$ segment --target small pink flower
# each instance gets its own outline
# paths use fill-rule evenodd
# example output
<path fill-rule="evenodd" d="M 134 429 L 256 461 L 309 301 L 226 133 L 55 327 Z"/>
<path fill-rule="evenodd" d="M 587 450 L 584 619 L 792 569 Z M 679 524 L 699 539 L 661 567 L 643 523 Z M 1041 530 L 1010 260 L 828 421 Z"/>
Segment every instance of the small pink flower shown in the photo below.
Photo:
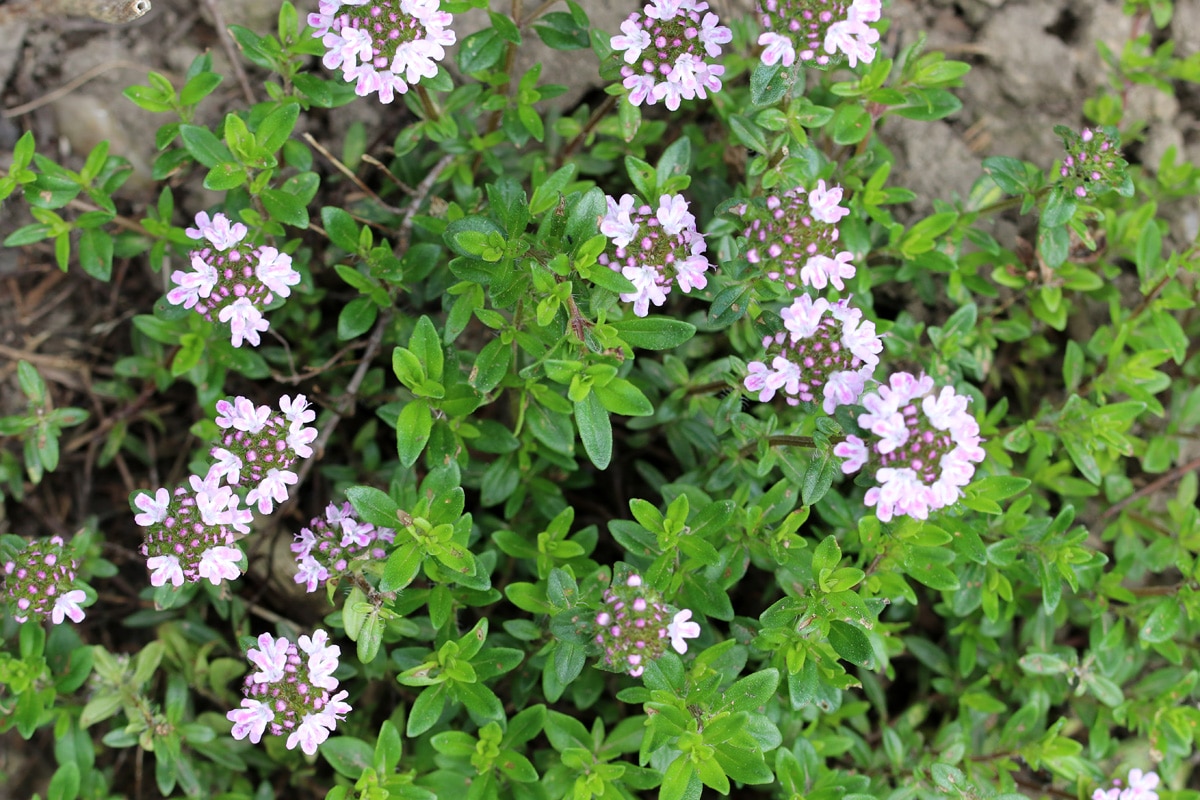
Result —
<path fill-rule="evenodd" d="M 253 683 L 275 683 L 284 677 L 290 643 L 286 638 L 277 639 L 268 633 L 263 633 L 257 638 L 259 649 L 251 649 L 247 651 L 247 658 L 260 669 L 252 677 Z"/>
<path fill-rule="evenodd" d="M 244 239 L 248 232 L 247 227 L 241 223 L 233 223 L 222 213 L 217 213 L 211 220 L 206 212 L 199 212 L 196 216 L 196 228 L 186 228 L 185 233 L 194 240 L 207 240 L 218 250 L 228 250 L 234 247 Z"/>
<path fill-rule="evenodd" d="M 146 527 L 159 523 L 166 517 L 167 508 L 170 502 L 170 493 L 164 488 L 159 488 L 153 497 L 146 493 L 140 493 L 134 499 L 135 506 L 144 512 L 135 516 L 135 521 L 139 526 Z"/>
<path fill-rule="evenodd" d="M 824 222 L 831 224 L 837 224 L 841 219 L 849 214 L 849 210 L 840 206 L 843 194 L 843 188 L 839 185 L 827 190 L 824 180 L 819 180 L 816 188 L 809 192 L 808 198 L 814 216 Z"/>
<path fill-rule="evenodd" d="M 326 717 L 319 713 L 315 714 L 310 713 L 305 715 L 300 725 L 288 738 L 286 744 L 287 749 L 295 749 L 298 745 L 306 755 L 314 755 L 320 744 L 327 740 L 331 728 L 326 727 Z"/>
<path fill-rule="evenodd" d="M 256 276 L 270 291 L 279 296 L 285 298 L 290 297 L 291 287 L 299 283 L 301 279 L 300 274 L 292 269 L 292 257 L 272 247 L 265 246 L 259 249 L 259 262 L 256 268 Z"/>
<path fill-rule="evenodd" d="M 661 195 L 656 217 L 665 232 L 671 235 L 676 235 L 680 233 L 686 228 L 695 228 L 696 221 L 694 216 L 689 212 L 687 200 L 679 195 Z"/>
<path fill-rule="evenodd" d="M 820 290 L 831 284 L 840 291 L 844 289 L 843 279 L 853 278 L 856 273 L 856 266 L 849 262 L 854 256 L 845 250 L 836 254 L 832 259 L 820 253 L 809 258 L 800 272 L 800 278 L 807 285 Z"/>
<path fill-rule="evenodd" d="M 848 474 L 858 471 L 866 462 L 869 452 L 864 441 L 855 435 L 848 435 L 845 441 L 838 444 L 834 447 L 834 454 L 845 460 L 841 466 L 843 473 Z"/>
<path fill-rule="evenodd" d="M 288 486 L 298 484 L 298 477 L 294 472 L 272 468 L 267 473 L 257 487 L 253 489 L 247 494 L 246 501 L 249 505 L 256 505 L 260 513 L 265 514 L 271 513 L 275 503 L 284 503 L 288 497 Z"/>
<path fill-rule="evenodd" d="M 218 546 L 209 549 L 203 553 L 197 569 L 199 577 L 208 579 L 213 585 L 219 585 L 222 580 L 236 580 L 241 574 L 240 566 L 241 552 L 238 548 L 227 546 Z"/>
<path fill-rule="evenodd" d="M 639 26 L 634 18 L 624 20 L 621 26 L 623 35 L 612 37 L 611 46 L 618 51 L 624 51 L 624 61 L 630 65 L 636 63 L 643 50 L 647 49 L 651 43 L 651 38 L 649 32 Z"/>
<path fill-rule="evenodd" d="M 152 556 L 147 561 L 147 565 L 151 572 L 151 585 L 160 588 L 168 582 L 177 587 L 184 585 L 185 577 L 179 560 L 175 555 Z"/>
<path fill-rule="evenodd" d="M 767 32 L 760 35 L 757 43 L 765 48 L 761 55 L 761 61 L 768 66 L 780 63 L 785 67 L 791 67 L 795 60 L 796 54 L 794 45 L 791 39 L 774 32 Z"/>
<path fill-rule="evenodd" d="M 259 743 L 268 724 L 274 721 L 275 715 L 268 704 L 249 698 L 244 698 L 241 702 L 242 708 L 232 710 L 227 713 L 227 719 L 234 723 L 230 734 L 236 739 L 240 740 L 248 737 L 253 744 Z"/>
<path fill-rule="evenodd" d="M 64 616 L 70 618 L 73 622 L 78 623 L 84 619 L 84 612 L 78 605 L 86 599 L 86 594 L 81 590 L 75 589 L 59 596 L 55 602 L 51 615 L 52 622 L 57 625 L 63 622 Z"/>
<path fill-rule="evenodd" d="M 219 321 L 231 324 L 231 341 L 234 347 L 240 347 L 244 341 L 256 346 L 260 344 L 260 333 L 268 330 L 269 324 L 264 318 L 260 310 L 247 299 L 243 297 L 231 304 L 222 308 L 218 316 Z"/>
<path fill-rule="evenodd" d="M 685 609 L 678 612 L 668 626 L 668 633 L 673 649 L 680 654 L 685 654 L 688 648 L 686 639 L 693 639 L 700 636 L 701 629 L 698 623 L 691 621 L 692 611 Z"/>
<path fill-rule="evenodd" d="M 620 293 L 620 300 L 634 303 L 634 312 L 636 316 L 647 317 L 650 303 L 660 307 L 665 303 L 666 297 L 662 287 L 658 283 L 658 272 L 652 266 L 643 267 L 623 267 L 622 273 L 634 286 L 636 290 L 632 293 Z"/>

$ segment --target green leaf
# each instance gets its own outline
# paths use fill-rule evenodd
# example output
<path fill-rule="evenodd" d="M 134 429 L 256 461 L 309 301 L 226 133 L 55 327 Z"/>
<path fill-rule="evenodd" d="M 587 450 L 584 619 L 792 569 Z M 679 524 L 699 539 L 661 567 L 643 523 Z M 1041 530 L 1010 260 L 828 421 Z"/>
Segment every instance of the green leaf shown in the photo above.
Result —
<path fill-rule="evenodd" d="M 783 98 L 788 89 L 788 70 L 779 63 L 772 65 L 767 65 L 760 62 L 755 67 L 750 78 L 751 102 L 755 105 L 773 105 Z"/>
<path fill-rule="evenodd" d="M 410 542 L 399 547 L 390 554 L 386 563 L 380 585 L 381 591 L 396 591 L 407 587 L 415 578 L 425 558 L 424 552 L 414 543 Z"/>
<path fill-rule="evenodd" d="M 1026 170 L 1024 162 L 1014 158 L 999 156 L 985 158 L 982 162 L 983 170 L 996 184 L 1001 190 L 1010 195 L 1016 195 L 1024 193 L 1028 187 Z"/>
<path fill-rule="evenodd" d="M 665 187 L 670 180 L 677 177 L 689 175 L 691 164 L 691 141 L 685 136 L 681 136 L 663 151 L 656 169 L 656 178 L 659 187 Z"/>
<path fill-rule="evenodd" d="M 354 486 L 346 490 L 346 497 L 362 520 L 380 527 L 393 529 L 401 527 L 399 513 L 401 508 L 388 494 L 376 488 L 364 486 Z"/>
<path fill-rule="evenodd" d="M 436 382 L 441 382 L 443 378 L 444 358 L 440 338 L 431 320 L 426 316 L 422 316 L 418 321 L 408 345 L 408 349 L 416 356 L 423 366 L 429 379 Z"/>
<path fill-rule="evenodd" d="M 1074 215 L 1077 207 L 1075 198 L 1062 186 L 1056 186 L 1051 192 L 1042 212 L 1041 223 L 1045 228 L 1056 228 L 1066 225 Z"/>
<path fill-rule="evenodd" d="M 610 412 L 630 416 L 651 416 L 654 412 L 653 406 L 649 400 L 634 384 L 622 378 L 614 378 L 604 385 L 593 385 L 592 392 L 597 396 L 604 408 Z"/>
<path fill-rule="evenodd" d="M 113 252 L 113 238 L 109 232 L 98 229 L 84 230 L 80 238 L 78 252 L 81 266 L 87 273 L 93 277 L 106 282 L 110 280 L 112 268 Z"/>
<path fill-rule="evenodd" d="M 79 767 L 74 761 L 63 764 L 56 770 L 47 787 L 48 800 L 75 800 L 79 795 L 81 780 Z"/>
<path fill-rule="evenodd" d="M 339 314 L 337 336 L 339 340 L 349 340 L 361 335 L 370 329 L 375 322 L 378 312 L 378 306 L 368 297 L 359 297 L 344 306 Z"/>
<path fill-rule="evenodd" d="M 745 117 L 733 113 L 729 119 L 730 129 L 736 139 L 744 145 L 759 154 L 766 154 L 770 152 L 770 147 L 761 128 L 752 121 Z"/>
<path fill-rule="evenodd" d="M 692 338 L 696 331 L 695 326 L 684 321 L 662 317 L 634 317 L 610 323 L 624 341 L 632 347 L 638 347 L 651 350 L 666 350 L 680 346 Z"/>
<path fill-rule="evenodd" d="M 308 227 L 309 217 L 306 204 L 303 199 L 280 189 L 264 189 L 260 195 L 265 209 L 271 218 L 294 227 L 303 229 Z"/>
<path fill-rule="evenodd" d="M 558 50 L 570 50 L 587 49 L 590 45 L 587 29 L 580 26 L 571 14 L 564 12 L 551 12 L 540 17 L 534 29 L 537 34 L 548 47 Z"/>
<path fill-rule="evenodd" d="M 399 414 L 396 427 L 397 451 L 402 464 L 407 468 L 412 467 L 429 440 L 433 423 L 432 411 L 428 400 L 421 397 L 406 404 Z"/>
<path fill-rule="evenodd" d="M 584 399 L 574 404 L 575 418 L 584 448 L 593 464 L 599 469 L 606 469 L 612 457 L 612 432 L 608 412 L 594 393 L 589 393 Z"/>
<path fill-rule="evenodd" d="M 440 718 L 446 702 L 445 683 L 424 688 L 410 708 L 406 729 L 406 735 L 410 738 L 414 738 L 428 731 Z"/>
<path fill-rule="evenodd" d="M 342 209 L 328 206 L 321 209 L 321 217 L 323 226 L 332 243 L 343 250 L 352 253 L 358 250 L 359 227 L 351 215 Z"/>
<path fill-rule="evenodd" d="M 829 644 L 840 657 L 856 665 L 870 669 L 874 669 L 874 656 L 870 641 L 866 634 L 855 626 L 840 620 L 830 620 Z"/>
<path fill-rule="evenodd" d="M 223 163 L 233 161 L 232 153 L 228 149 L 208 128 L 185 124 L 180 126 L 180 135 L 185 147 L 195 160 L 204 166 L 211 168 L 217 167 Z"/>
<path fill-rule="evenodd" d="M 269 153 L 273 153 L 280 149 L 290 136 L 298 118 L 300 106 L 294 102 L 289 102 L 275 109 L 263 119 L 255 133 L 256 140 L 260 148 Z"/>
<path fill-rule="evenodd" d="M 722 694 L 723 701 L 729 703 L 732 711 L 758 713 L 773 697 L 780 683 L 780 672 L 776 669 L 770 668 L 752 674 L 738 680 Z"/>
<path fill-rule="evenodd" d="M 842 146 L 856 144 L 866 137 L 871 129 L 872 123 L 871 116 L 861 105 L 841 105 L 834 114 L 830 127 L 830 134 L 835 143 Z"/>
<path fill-rule="evenodd" d="M 499 63 L 508 45 L 494 28 L 487 28 L 467 37 L 462 43 L 459 49 L 458 58 L 459 67 L 463 72 L 468 74 L 492 69 Z"/>
<path fill-rule="evenodd" d="M 353 737 L 345 736 L 334 736 L 326 740 L 319 748 L 322 755 L 329 764 L 340 774 L 355 781 L 362 775 L 363 771 L 372 767 L 373 750 L 367 742 Z"/>

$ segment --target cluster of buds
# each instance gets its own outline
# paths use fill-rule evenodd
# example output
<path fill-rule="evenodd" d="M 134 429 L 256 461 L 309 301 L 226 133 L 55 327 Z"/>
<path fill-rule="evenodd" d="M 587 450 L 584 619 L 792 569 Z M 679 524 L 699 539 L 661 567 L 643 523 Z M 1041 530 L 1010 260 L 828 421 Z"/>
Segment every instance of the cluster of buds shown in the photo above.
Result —
<path fill-rule="evenodd" d="M 829 65 L 842 54 L 853 69 L 859 61 L 870 63 L 874 60 L 879 33 L 867 24 L 880 20 L 882 0 L 760 0 L 760 20 L 767 31 L 760 36 L 757 43 L 765 48 L 761 56 L 762 62 L 768 65 L 780 63 L 789 68 L 798 60 L 804 65 L 821 67 Z"/>
<path fill-rule="evenodd" d="M 292 257 L 269 246 L 254 246 L 243 241 L 248 231 L 243 223 L 232 223 L 224 214 L 217 213 L 211 220 L 206 212 L 196 215 L 196 227 L 185 229 L 189 238 L 206 243 L 189 253 L 192 272 L 177 270 L 170 276 L 175 286 L 167 295 L 168 302 L 195 310 L 210 322 L 214 320 L 230 324 L 232 346 L 240 347 L 244 341 L 256 346 L 260 343 L 260 334 L 270 327 L 261 311 L 277 296 L 287 298 L 301 277 L 292 267 Z"/>
<path fill-rule="evenodd" d="M 294 578 L 296 584 L 304 584 L 308 592 L 313 592 L 328 580 L 347 574 L 352 561 L 362 558 L 384 559 L 388 555 L 384 546 L 394 542 L 395 531 L 361 522 L 356 518 L 352 507 L 348 502 L 339 507 L 332 503 L 327 506 L 324 517 L 315 517 L 296 537 L 291 547 L 298 563 L 298 571 Z"/>
<path fill-rule="evenodd" d="M 1120 153 L 1120 141 L 1115 129 L 1095 129 L 1085 128 L 1078 134 L 1061 124 L 1053 129 L 1063 140 L 1067 154 L 1060 168 L 1061 183 L 1079 199 L 1120 187 L 1126 180 L 1126 169 L 1128 165 Z"/>
<path fill-rule="evenodd" d="M 825 413 L 833 413 L 837 406 L 856 403 L 879 360 L 882 344 L 873 322 L 863 320 L 861 310 L 851 307 L 845 299 L 832 304 L 822 297 L 814 301 L 807 295 L 802 295 L 781 313 L 786 329 L 773 336 L 764 337 L 763 346 L 769 356 L 774 355 L 769 365 L 761 361 L 750 362 L 744 384 L 747 390 L 759 393 L 759 401 L 768 402 L 780 388 L 786 393 L 788 404 L 815 403 L 820 396 Z"/>
<path fill-rule="evenodd" d="M 56 535 L 50 539 L 32 543 L 2 565 L 5 578 L 5 591 L 12 616 L 18 622 L 25 623 L 30 617 L 49 618 L 56 625 L 68 618 L 77 623 L 82 621 L 85 615 L 80 605 L 86 598 L 85 592 L 74 587 L 77 564 L 63 552 L 64 540 Z"/>
<path fill-rule="evenodd" d="M 1159 796 L 1156 790 L 1160 782 L 1159 776 L 1154 771 L 1144 772 L 1140 769 L 1135 768 L 1130 771 L 1128 778 L 1128 785 L 1121 789 L 1120 780 L 1114 780 L 1114 787 L 1107 789 L 1096 789 L 1092 796 L 1092 800 L 1159 800 Z"/>
<path fill-rule="evenodd" d="M 750 263 L 762 265 L 771 279 L 781 281 L 789 292 L 801 284 L 820 290 L 831 284 L 838 290 L 844 289 L 844 280 L 856 275 L 851 252 L 838 250 L 838 222 L 851 212 L 840 205 L 843 194 L 841 186 L 828 188 L 821 179 L 811 192 L 798 188 L 787 191 L 781 196 L 772 195 L 762 200 L 737 206 L 733 210 L 747 220 L 744 234 L 748 241 L 746 257 Z"/>
<path fill-rule="evenodd" d="M 288 735 L 286 747 L 293 750 L 298 745 L 305 754 L 313 755 L 351 708 L 345 700 L 349 693 L 343 690 L 334 694 L 339 684 L 333 673 L 339 665 L 340 647 L 328 644 L 329 638 L 326 631 L 317 629 L 311 637 L 301 635 L 296 643 L 264 633 L 258 637 L 258 649 L 252 648 L 247 651 L 247 658 L 259 670 L 245 678 L 244 697 L 239 708 L 229 711 L 226 716 L 233 724 L 231 733 L 236 740 L 247 738 L 256 745 L 266 731 L 276 736 Z"/>
<path fill-rule="evenodd" d="M 887 523 L 896 513 L 926 520 L 929 512 L 953 504 L 961 495 L 961 487 L 970 483 L 976 464 L 984 459 L 977 421 L 967 410 L 968 398 L 957 394 L 952 387 L 944 387 L 937 394 L 931 377 L 900 372 L 892 374 L 887 385 L 865 395 L 860 399 L 867 412 L 858 416 L 858 424 L 872 434 L 869 442 L 851 434 L 834 448 L 834 454 L 843 459 L 842 471 L 848 475 L 872 461 L 876 486 L 869 488 L 863 499 L 866 505 L 875 507 L 878 519 Z"/>
<path fill-rule="evenodd" d="M 226 432 L 210 453 L 216 460 L 204 477 L 190 476 L 188 484 L 171 491 L 161 487 L 154 495 L 144 492 L 135 495 L 133 503 L 141 512 L 134 521 L 146 530 L 141 552 L 146 556 L 153 586 L 175 585 L 207 578 L 213 585 L 240 577 L 242 553 L 235 545 L 235 534 L 249 534 L 253 506 L 266 515 L 288 498 L 288 487 L 297 483 L 299 478 L 290 468 L 297 458 L 309 458 L 317 430 L 304 424 L 316 418 L 302 394 L 293 398 L 283 395 L 278 412 L 242 397 L 217 402 L 217 425 Z M 250 487 L 245 508 L 231 486 Z"/>
<path fill-rule="evenodd" d="M 345 80 L 354 83 L 356 95 L 364 97 L 377 92 L 382 103 L 391 103 L 397 93 L 404 94 L 423 78 L 436 76 L 438 64 L 445 56 L 445 47 L 456 43 L 456 33 L 449 29 L 454 16 L 441 10 L 438 0 L 319 0 L 319 13 L 309 13 L 307 21 L 315 30 L 312 37 L 320 39 L 326 51 L 322 62 L 327 69 L 341 69 Z"/>
<path fill-rule="evenodd" d="M 633 12 L 621 25 L 622 34 L 611 39 L 612 48 L 623 53 L 625 64 L 621 69 L 624 87 L 629 90 L 629 101 L 636 106 L 663 100 L 669 110 L 678 110 L 682 99 L 706 98 L 709 91 L 716 93 L 723 86 L 720 79 L 725 67 L 706 61 L 720 57 L 721 45 L 732 41 L 730 28 L 718 24 L 718 18 L 703 0 L 653 0 L 645 5 L 641 13 Z"/>
<path fill-rule="evenodd" d="M 687 653 L 687 639 L 697 638 L 701 633 L 699 624 L 691 620 L 692 612 L 686 609 L 678 612 L 668 621 L 669 614 L 658 592 L 645 585 L 638 574 L 631 574 L 621 580 L 616 580 L 604 593 L 605 608 L 596 617 L 597 633 L 594 640 L 602 648 L 604 663 L 611 668 L 638 678 L 643 672 L 646 664 L 660 657 L 665 651 L 668 640 L 677 654 Z"/>
<path fill-rule="evenodd" d="M 688 201 L 679 195 L 661 195 L 657 210 L 646 204 L 636 205 L 633 196 L 626 194 L 618 201 L 607 195 L 608 211 L 600 226 L 600 232 L 609 238 L 615 250 L 612 254 L 604 253 L 598 257 L 598 262 L 620 273 L 634 284 L 636 291 L 619 295 L 622 301 L 634 303 L 634 315 L 645 317 L 648 313 L 649 305 L 662 306 L 674 284 L 684 293 L 707 287 L 706 271 L 710 265 L 704 254 L 707 248 L 703 235 L 697 231 L 695 218 L 689 211 Z"/>

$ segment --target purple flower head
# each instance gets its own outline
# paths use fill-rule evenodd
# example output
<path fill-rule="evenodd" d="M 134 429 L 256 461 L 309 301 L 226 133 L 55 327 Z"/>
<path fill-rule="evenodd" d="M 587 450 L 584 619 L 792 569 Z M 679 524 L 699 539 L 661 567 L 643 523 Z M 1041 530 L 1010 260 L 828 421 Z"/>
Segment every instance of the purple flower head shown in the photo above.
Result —
<path fill-rule="evenodd" d="M 861 313 L 843 300 L 831 305 L 824 297 L 814 301 L 807 295 L 802 295 L 781 312 L 786 330 L 763 338 L 764 360 L 750 363 L 744 385 L 748 391 L 758 392 L 760 402 L 770 401 L 777 391 L 783 391 L 789 404 L 820 402 L 825 413 L 832 413 L 838 406 L 856 403 L 868 380 L 872 379 L 883 346 L 872 322 L 862 320 Z"/>
<path fill-rule="evenodd" d="M 276 503 L 287 501 L 288 487 L 297 483 L 298 477 L 291 469 L 297 459 L 312 456 L 309 444 L 317 435 L 316 429 L 305 426 L 303 421 L 312 419 L 316 414 L 307 409 L 307 401 L 302 394 L 293 399 L 285 394 L 280 401 L 280 412 L 268 406 L 256 406 L 247 397 L 218 401 L 216 423 L 223 431 L 217 443 L 209 452 L 215 460 L 206 478 L 214 481 L 227 480 L 230 484 L 250 487 L 247 503 L 258 507 L 260 513 L 270 514 Z"/>
<path fill-rule="evenodd" d="M 350 573 L 350 564 L 357 559 L 383 560 L 388 555 L 385 547 L 394 541 L 395 531 L 359 521 L 351 505 L 347 502 L 340 507 L 332 503 L 328 505 L 324 516 L 315 518 L 296 537 L 291 547 L 298 564 L 298 571 L 294 578 L 295 582 L 306 586 L 307 591 L 313 592 L 330 578 L 336 579 Z"/>
<path fill-rule="evenodd" d="M 10 560 L 0 563 L 0 572 L 4 577 L 4 595 L 14 620 L 22 623 L 33 617 L 43 620 L 48 618 L 56 626 L 68 618 L 75 623 L 81 622 L 85 616 L 80 604 L 86 600 L 85 592 L 75 587 L 77 563 L 65 553 L 63 539 L 56 536 L 30 543 Z"/>
<path fill-rule="evenodd" d="M 695 218 L 688 209 L 688 201 L 679 195 L 661 195 L 656 209 L 646 204 L 637 205 L 632 195 L 623 195 L 620 201 L 607 197 L 608 211 L 600 226 L 600 231 L 611 239 L 614 251 L 601 254 L 598 261 L 623 275 L 634 284 L 635 292 L 620 294 L 621 301 L 633 302 L 635 316 L 647 316 L 650 304 L 662 306 L 674 284 L 685 294 L 707 286 L 706 272 L 711 265 L 705 256 L 706 244 L 702 234 L 697 231 Z"/>
<path fill-rule="evenodd" d="M 318 12 L 308 14 L 308 23 L 316 29 L 313 36 L 321 40 L 326 49 L 322 64 L 329 69 L 341 69 L 345 80 L 356 84 L 355 91 L 361 97 L 377 92 L 382 103 L 391 103 L 397 94 L 405 94 L 411 85 L 438 73 L 437 63 L 445 58 L 445 48 L 456 43 L 456 33 L 448 28 L 453 22 L 452 15 L 440 10 L 440 0 L 321 0 Z"/>
<path fill-rule="evenodd" d="M 1061 124 L 1053 129 L 1063 141 L 1067 154 L 1060 168 L 1060 185 L 1077 197 L 1082 199 L 1122 187 L 1128 180 L 1126 173 L 1127 161 L 1121 156 L 1119 134 L 1112 128 L 1085 129 L 1079 134 Z"/>
<path fill-rule="evenodd" d="M 642 13 L 634 12 L 621 24 L 621 34 L 610 39 L 612 47 L 623 54 L 624 65 L 620 68 L 624 87 L 630 91 L 629 100 L 633 105 L 650 104 L 663 100 L 670 111 L 678 109 L 683 99 L 706 98 L 708 92 L 720 91 L 724 67 L 707 61 L 721 56 L 722 45 L 732 41 L 731 29 L 719 24 L 717 15 L 708 11 L 708 4 L 702 0 L 653 0 L 644 6 Z"/>
<path fill-rule="evenodd" d="M 798 60 L 807 66 L 829 66 L 844 56 L 852 69 L 860 61 L 870 64 L 875 56 L 879 33 L 867 24 L 879 20 L 881 15 L 881 0 L 759 0 L 760 21 L 767 30 L 758 38 L 758 44 L 765 48 L 761 56 L 762 62 L 768 65 L 779 63 L 789 68 Z"/>
<path fill-rule="evenodd" d="M 595 618 L 596 630 L 595 640 L 603 652 L 603 663 L 610 668 L 638 678 L 643 672 L 646 664 L 660 657 L 665 651 L 668 643 L 680 654 L 687 652 L 687 640 L 698 637 L 701 632 L 699 624 L 690 620 L 693 613 L 685 608 L 672 616 L 663 603 L 659 593 L 646 585 L 638 574 L 619 571 L 612 584 L 603 594 L 604 606 Z"/>
<path fill-rule="evenodd" d="M 269 327 L 262 310 L 277 296 L 288 297 L 292 287 L 300 282 L 302 276 L 292 268 L 292 257 L 268 246 L 255 246 L 243 241 L 248 230 L 242 223 L 231 224 L 226 215 L 218 213 L 211 221 L 204 211 L 196 216 L 197 228 L 187 228 L 186 234 L 202 243 L 189 254 L 192 271 L 176 270 L 170 278 L 176 286 L 167 293 L 167 302 L 195 310 L 210 322 L 215 320 L 230 325 L 232 345 L 239 348 L 244 341 L 257 346 L 261 340 L 259 335 Z"/>
<path fill-rule="evenodd" d="M 957 394 L 952 387 L 944 387 L 937 393 L 932 379 L 924 375 L 916 377 L 908 373 L 894 373 L 886 384 L 862 396 L 861 403 L 867 411 L 858 417 L 858 424 L 871 433 L 867 440 L 852 435 L 834 448 L 834 454 L 843 459 L 842 470 L 848 474 L 871 464 L 875 469 L 874 477 L 877 485 L 867 491 L 863 502 L 875 507 L 877 517 L 885 523 L 898 514 L 924 520 L 930 512 L 952 504 L 961 496 L 961 488 L 970 482 L 977 464 L 984 459 L 978 424 L 968 410 L 968 398 Z"/>
<path fill-rule="evenodd" d="M 264 733 L 288 737 L 286 745 L 291 750 L 298 745 L 307 755 L 312 755 L 351 708 L 344 700 L 348 694 L 344 691 L 334 694 L 339 683 L 332 675 L 339 665 L 340 646 L 330 644 L 327 632 L 317 629 L 312 637 L 300 636 L 297 645 L 282 637 L 277 638 L 265 633 L 258 637 L 258 647 L 247 650 L 247 657 L 258 670 L 246 677 L 243 686 L 245 696 L 240 708 L 229 711 L 226 716 L 234 724 L 231 732 L 235 739 L 249 738 L 251 742 L 258 743 Z"/>
<path fill-rule="evenodd" d="M 221 485 L 214 479 L 203 480 L 192 475 L 188 486 L 180 486 L 171 492 L 159 488 L 154 499 L 142 492 L 133 500 L 139 508 L 152 507 L 155 511 L 138 515 L 135 521 L 145 529 L 141 553 L 146 556 L 153 586 L 162 586 L 169 582 L 176 587 L 205 578 L 215 585 L 241 576 L 241 551 L 234 547 L 234 532 L 248 532 L 252 515 L 249 509 L 239 508 L 240 500 L 228 486 Z M 158 501 L 166 491 L 168 501 L 160 508 Z"/>
<path fill-rule="evenodd" d="M 850 212 L 841 206 L 842 188 L 837 186 L 827 189 L 823 180 L 811 191 L 798 188 L 741 206 L 737 209 L 747 224 L 743 234 L 747 240 L 746 258 L 750 263 L 763 265 L 769 278 L 780 281 L 789 294 L 801 284 L 822 290 L 830 283 L 840 291 L 844 289 L 844 280 L 853 277 L 856 272 L 852 254 L 838 249 L 839 232 L 836 224 Z"/>

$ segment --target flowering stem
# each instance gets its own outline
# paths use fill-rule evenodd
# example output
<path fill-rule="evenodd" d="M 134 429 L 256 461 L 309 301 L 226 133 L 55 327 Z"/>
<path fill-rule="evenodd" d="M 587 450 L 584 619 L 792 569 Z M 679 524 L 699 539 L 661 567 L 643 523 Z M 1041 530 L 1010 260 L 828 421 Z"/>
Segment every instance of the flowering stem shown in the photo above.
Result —
<path fill-rule="evenodd" d="M 423 85 L 418 83 L 415 87 L 416 92 L 420 100 L 428 120 L 434 122 L 440 121 L 441 115 L 435 104 L 433 102 L 428 92 Z"/>
<path fill-rule="evenodd" d="M 523 18 L 517 23 L 519 28 L 526 27 L 553 7 L 559 0 L 546 0 L 542 4 L 529 15 Z"/>
<path fill-rule="evenodd" d="M 982 207 L 973 212 L 977 217 L 1003 211 L 1012 208 L 1021 207 L 1024 197 L 1010 197 Z M 1050 184 L 1039 189 L 1035 193 L 1035 197 L 1038 201 L 1042 199 L 1054 188 Z"/>
<path fill-rule="evenodd" d="M 767 441 L 769 446 L 793 446 L 811 448 L 816 448 L 816 442 L 812 437 L 791 435 L 775 435 L 768 437 Z M 758 446 L 757 443 L 752 443 L 745 446 L 739 450 L 739 456 L 746 456 L 754 452 Z"/>
<path fill-rule="evenodd" d="M 613 108 L 619 99 L 619 95 L 608 95 L 602 103 L 593 112 L 579 133 L 568 142 L 560 153 L 558 159 L 559 166 L 566 161 L 590 134 L 599 123 Z"/>

